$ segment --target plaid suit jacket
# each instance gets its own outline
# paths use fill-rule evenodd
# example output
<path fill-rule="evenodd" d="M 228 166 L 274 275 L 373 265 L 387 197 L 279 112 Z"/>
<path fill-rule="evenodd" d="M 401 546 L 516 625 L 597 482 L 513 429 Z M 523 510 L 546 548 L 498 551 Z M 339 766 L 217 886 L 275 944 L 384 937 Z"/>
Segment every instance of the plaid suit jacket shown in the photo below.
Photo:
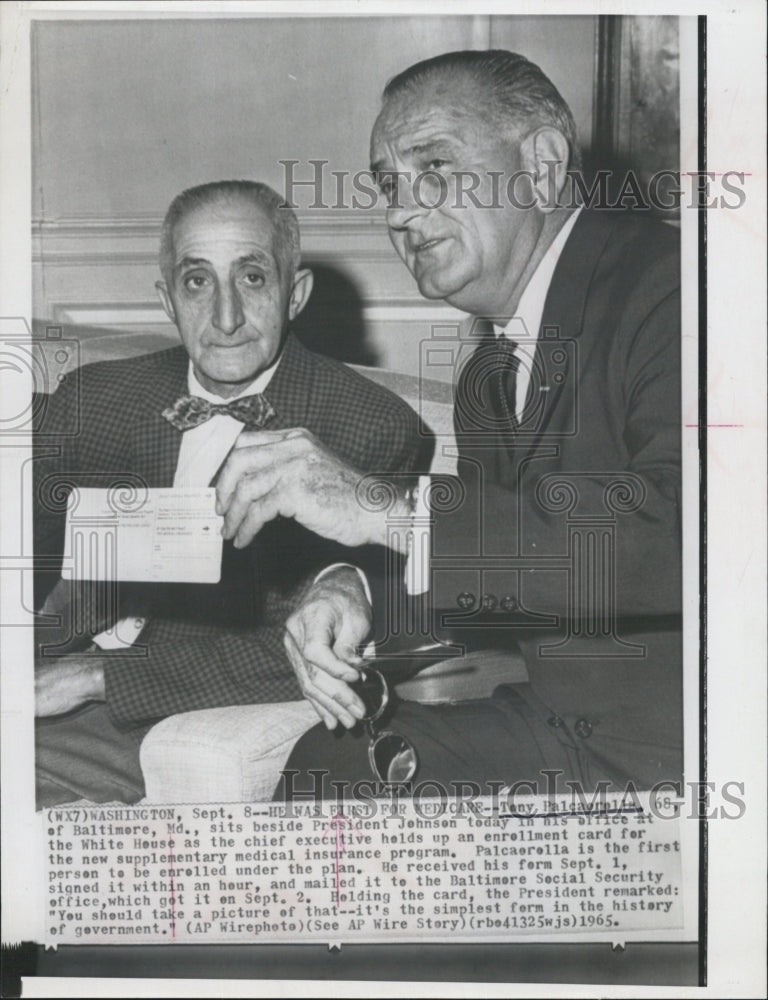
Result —
<path fill-rule="evenodd" d="M 211 707 L 295 699 L 302 697 L 283 647 L 284 623 L 302 586 L 329 562 L 352 561 L 368 569 L 384 566 L 382 550 L 350 550 L 320 539 L 292 521 L 278 519 L 265 527 L 246 550 L 239 552 L 226 542 L 220 585 L 120 585 L 119 616 L 139 612 L 149 620 L 134 648 L 114 655 L 106 670 L 106 705 L 119 726 L 141 725 L 179 712 Z M 127 485 L 157 487 L 173 485 L 181 436 L 160 413 L 187 389 L 188 355 L 179 347 L 133 359 L 93 364 L 68 374 L 57 392 L 40 406 L 35 435 L 35 495 L 36 608 L 59 578 L 67 496 L 73 487 Z M 360 472 L 402 472 L 428 467 L 431 442 L 413 410 L 398 397 L 333 360 L 310 353 L 289 334 L 279 366 L 265 393 L 278 415 L 271 427 L 305 427 Z M 40 627 L 38 646 L 49 645 L 53 632 Z"/>

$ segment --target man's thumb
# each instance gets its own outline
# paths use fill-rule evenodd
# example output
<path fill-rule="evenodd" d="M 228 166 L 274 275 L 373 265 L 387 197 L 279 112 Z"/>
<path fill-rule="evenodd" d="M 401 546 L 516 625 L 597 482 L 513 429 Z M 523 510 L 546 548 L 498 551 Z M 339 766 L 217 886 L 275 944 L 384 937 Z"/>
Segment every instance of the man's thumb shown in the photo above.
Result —
<path fill-rule="evenodd" d="M 357 652 L 357 645 L 352 641 L 348 630 L 342 626 L 341 632 L 334 646 L 334 652 L 338 658 L 351 665 L 358 665 L 362 662 L 362 658 Z"/>

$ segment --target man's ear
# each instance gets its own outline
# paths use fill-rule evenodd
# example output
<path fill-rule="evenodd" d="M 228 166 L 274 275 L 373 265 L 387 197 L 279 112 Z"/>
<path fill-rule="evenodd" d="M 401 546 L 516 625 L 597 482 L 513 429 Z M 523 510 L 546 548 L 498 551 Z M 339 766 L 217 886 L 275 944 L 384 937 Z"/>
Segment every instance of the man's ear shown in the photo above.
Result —
<path fill-rule="evenodd" d="M 290 321 L 294 320 L 304 308 L 309 298 L 312 291 L 314 278 L 312 271 L 308 269 L 299 269 L 294 276 L 292 288 L 289 301 L 288 313 L 288 317 Z"/>
<path fill-rule="evenodd" d="M 539 209 L 547 215 L 558 207 L 565 184 L 569 158 L 569 144 L 564 135 L 554 128 L 545 125 L 524 138 L 521 144 L 521 150 L 524 167 L 529 171 L 532 179 L 534 194 L 537 200 Z"/>
<path fill-rule="evenodd" d="M 155 285 L 161 303 L 165 312 L 171 321 L 175 324 L 176 320 L 175 312 L 171 298 L 164 280 L 158 280 Z"/>

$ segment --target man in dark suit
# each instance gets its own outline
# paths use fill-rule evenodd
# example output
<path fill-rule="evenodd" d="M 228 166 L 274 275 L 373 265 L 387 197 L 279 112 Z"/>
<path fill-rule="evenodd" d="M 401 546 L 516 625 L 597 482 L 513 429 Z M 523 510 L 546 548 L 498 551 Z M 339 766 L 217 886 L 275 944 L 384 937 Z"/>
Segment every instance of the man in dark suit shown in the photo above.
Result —
<path fill-rule="evenodd" d="M 569 204 L 567 169 L 579 167 L 573 119 L 559 93 L 539 69 L 519 55 L 501 52 L 454 52 L 411 67 L 388 84 L 371 140 L 372 165 L 388 202 L 387 219 L 392 242 L 427 298 L 443 299 L 476 317 L 477 349 L 459 374 L 454 404 L 460 473 L 427 508 L 431 549 L 425 596 L 441 634 L 469 650 L 522 648 L 530 681 L 499 686 L 490 698 L 453 705 L 399 704 L 387 725 L 409 743 L 420 759 L 416 779 L 496 781 L 549 790 L 552 771 L 587 788 L 680 779 L 682 768 L 681 536 L 680 513 L 680 325 L 679 264 L 676 234 L 665 226 Z M 330 727 L 338 720 L 353 732 L 332 739 L 319 727 L 300 740 L 287 769 L 328 768 L 331 779 L 370 779 L 369 734 L 359 732 L 365 705 L 352 689 L 360 659 L 316 650 L 345 617 L 325 596 L 311 593 L 289 623 L 287 644 L 304 692 Z M 294 510 L 312 530 L 335 538 L 333 524 L 308 496 L 306 468 L 316 467 L 312 443 L 261 431 L 232 460 L 219 489 L 227 513 L 224 532 L 244 543 L 273 515 Z M 400 489 L 387 512 L 360 508 L 351 492 L 337 514 L 355 544 L 387 539 L 387 521 L 425 512 L 424 498 Z M 258 473 L 262 465 L 285 461 L 291 468 L 277 493 Z M 362 617 L 363 596 L 344 605 Z"/>
<path fill-rule="evenodd" d="M 78 798 L 135 800 L 143 793 L 137 750 L 150 724 L 169 715 L 201 708 L 289 700 L 301 695 L 282 643 L 286 617 L 300 593 L 330 562 L 377 559 L 371 550 L 352 553 L 343 545 L 328 543 L 287 518 L 277 521 L 244 551 L 225 541 L 219 584 L 122 584 L 118 593 L 93 585 L 65 583 L 60 577 L 67 498 L 80 487 L 125 488 L 209 486 L 246 428 L 309 428 L 332 454 L 361 471 L 406 471 L 418 463 L 427 441 L 412 410 L 399 399 L 339 363 L 307 352 L 287 330 L 310 296 L 313 274 L 299 266 L 299 234 L 295 214 L 265 185 L 249 182 L 219 182 L 184 191 L 170 206 L 163 228 L 158 291 L 166 312 L 178 328 L 184 346 L 137 358 L 91 365 L 71 373 L 42 410 L 35 441 L 35 540 L 39 566 L 36 606 L 44 611 L 39 631 L 36 681 L 38 801 L 43 806 Z"/>

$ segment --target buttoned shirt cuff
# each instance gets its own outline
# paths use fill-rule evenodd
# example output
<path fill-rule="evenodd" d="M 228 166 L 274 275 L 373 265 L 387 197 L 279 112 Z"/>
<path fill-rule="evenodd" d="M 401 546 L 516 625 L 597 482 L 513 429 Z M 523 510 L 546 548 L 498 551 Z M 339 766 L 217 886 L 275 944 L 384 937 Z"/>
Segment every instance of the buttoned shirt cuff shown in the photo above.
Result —
<path fill-rule="evenodd" d="M 369 583 L 365 574 L 360 568 L 352 564 L 340 562 L 326 567 L 316 575 L 314 582 L 317 583 L 324 577 L 334 570 L 340 568 L 348 568 L 353 570 L 357 573 L 359 577 L 369 604 L 372 606 L 373 602 Z"/>
<path fill-rule="evenodd" d="M 142 617 L 132 617 L 119 620 L 111 629 L 104 631 L 93 637 L 92 642 L 98 648 L 105 651 L 127 648 L 134 644 L 144 627 L 146 619 Z"/>
<path fill-rule="evenodd" d="M 421 475 L 418 481 L 411 528 L 408 534 L 408 549 L 406 562 L 405 579 L 406 590 L 409 595 L 416 596 L 429 591 L 432 518 L 429 502 L 430 475 Z"/>

